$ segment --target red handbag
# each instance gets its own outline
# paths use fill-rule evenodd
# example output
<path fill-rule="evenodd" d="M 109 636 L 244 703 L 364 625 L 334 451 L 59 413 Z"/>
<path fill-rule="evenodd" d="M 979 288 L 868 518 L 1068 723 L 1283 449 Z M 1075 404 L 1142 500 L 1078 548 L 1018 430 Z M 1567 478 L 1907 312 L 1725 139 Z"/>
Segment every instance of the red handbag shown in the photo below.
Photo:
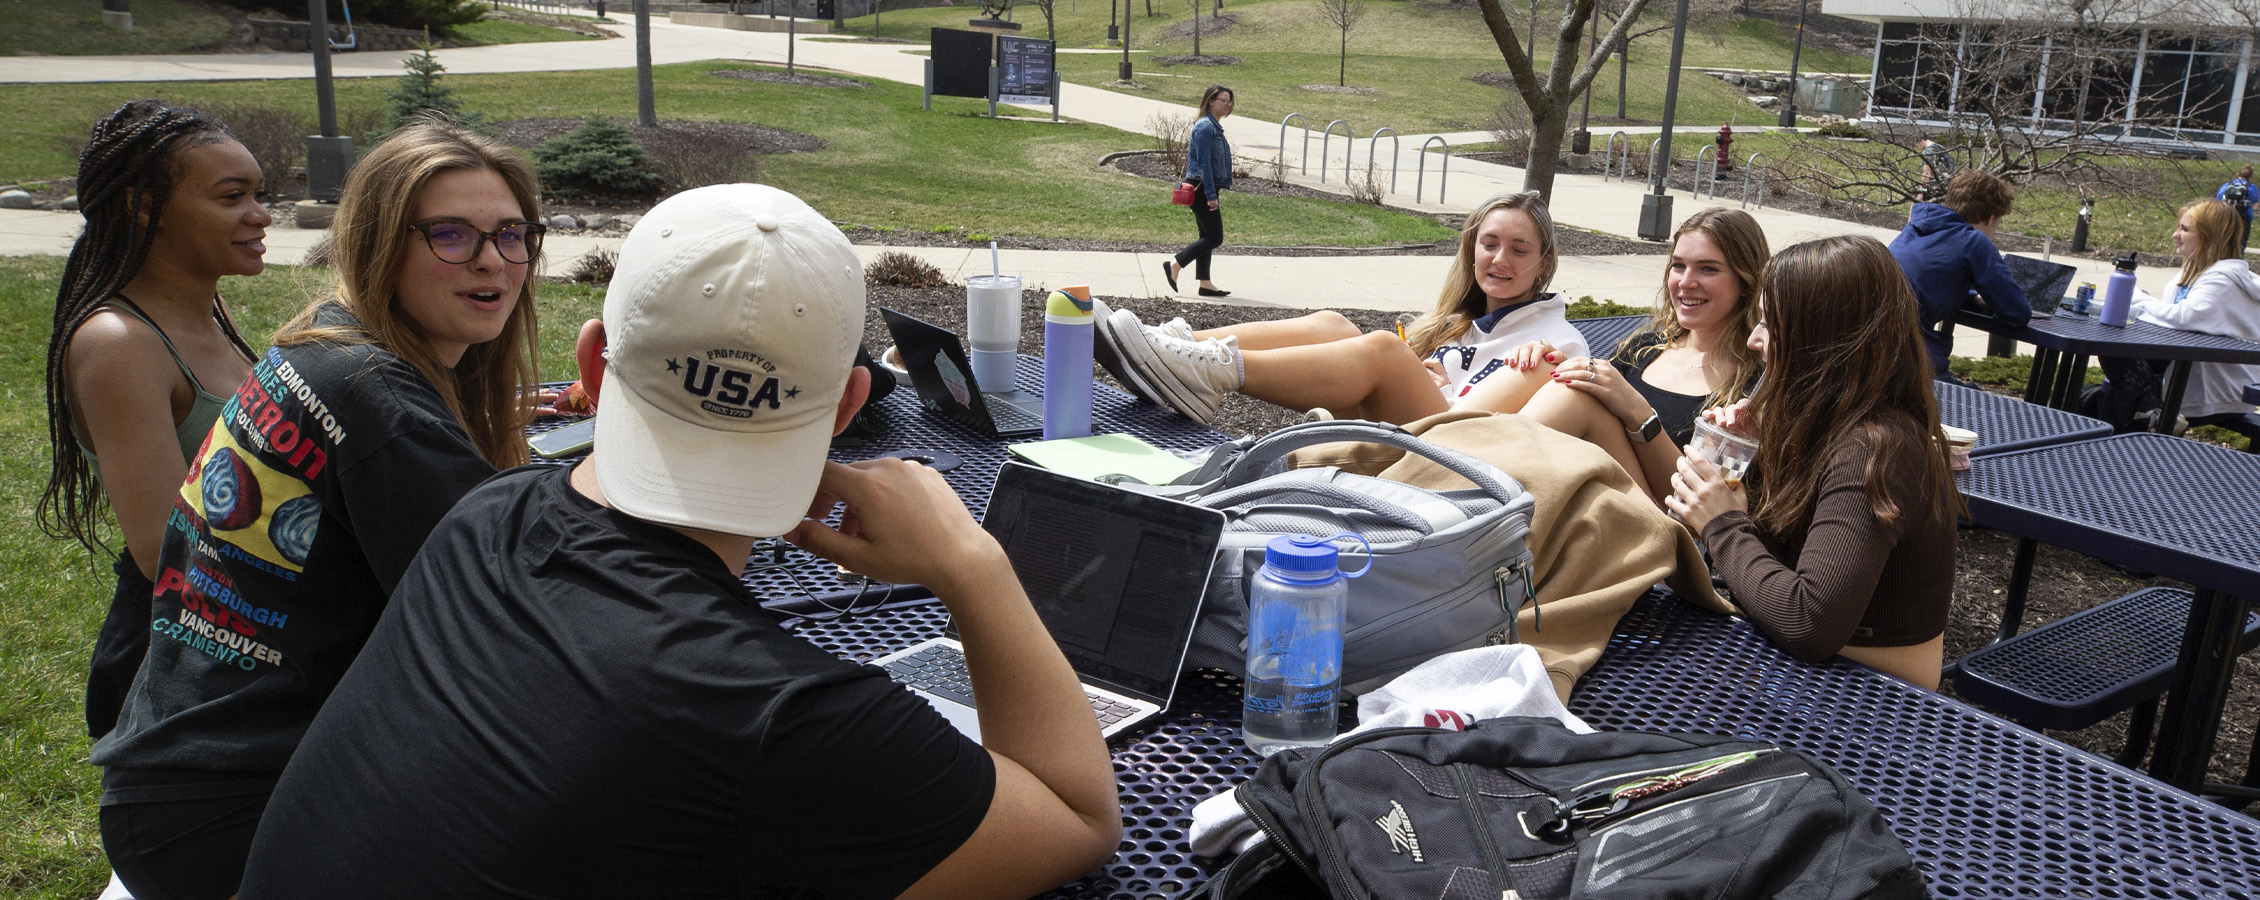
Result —
<path fill-rule="evenodd" d="M 1171 204 L 1181 206 L 1192 206 L 1199 194 L 1199 188 L 1192 182 L 1182 182 L 1171 192 Z"/>

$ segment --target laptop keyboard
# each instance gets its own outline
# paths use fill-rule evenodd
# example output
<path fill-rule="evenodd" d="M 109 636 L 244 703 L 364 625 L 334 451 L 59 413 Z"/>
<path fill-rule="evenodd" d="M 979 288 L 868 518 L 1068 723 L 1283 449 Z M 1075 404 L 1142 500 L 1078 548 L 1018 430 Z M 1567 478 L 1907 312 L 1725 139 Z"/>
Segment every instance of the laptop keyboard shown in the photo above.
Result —
<path fill-rule="evenodd" d="M 944 645 L 933 645 L 885 665 L 885 669 L 893 680 L 908 687 L 946 698 L 970 707 L 976 706 L 962 650 Z M 1133 707 L 1086 691 L 1086 697 L 1101 725 L 1112 725 L 1138 713 Z"/>
<path fill-rule="evenodd" d="M 999 430 L 1040 429 L 1043 423 L 1040 415 L 1033 414 L 1020 407 L 1000 402 L 987 403 L 987 408 L 995 425 Z"/>

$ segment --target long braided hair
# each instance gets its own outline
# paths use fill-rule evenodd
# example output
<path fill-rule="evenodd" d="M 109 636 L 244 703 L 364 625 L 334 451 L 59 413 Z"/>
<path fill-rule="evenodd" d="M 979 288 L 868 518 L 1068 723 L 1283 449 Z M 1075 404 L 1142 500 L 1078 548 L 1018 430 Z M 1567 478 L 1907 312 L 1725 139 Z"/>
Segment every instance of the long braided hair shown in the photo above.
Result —
<path fill-rule="evenodd" d="M 92 550 L 99 548 L 98 523 L 105 499 L 76 443 L 65 362 L 72 336 L 108 299 L 133 280 L 145 261 L 172 185 L 178 154 L 184 150 L 233 138 L 222 121 L 187 107 L 173 107 L 154 99 L 129 102 L 97 123 L 79 157 L 76 186 L 86 226 L 68 257 L 58 294 L 46 362 L 46 392 L 52 460 L 49 481 L 35 510 L 42 529 L 53 537 L 75 539 Z M 227 338 L 248 357 L 253 355 L 218 297 L 214 296 L 212 313 Z"/>

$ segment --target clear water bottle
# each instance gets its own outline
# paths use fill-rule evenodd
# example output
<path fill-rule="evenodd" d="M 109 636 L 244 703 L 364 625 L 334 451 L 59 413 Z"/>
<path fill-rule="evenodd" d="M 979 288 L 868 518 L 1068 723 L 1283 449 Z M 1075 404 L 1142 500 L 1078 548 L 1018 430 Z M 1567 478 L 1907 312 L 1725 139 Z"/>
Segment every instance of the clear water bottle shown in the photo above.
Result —
<path fill-rule="evenodd" d="M 1242 739 L 1253 752 L 1267 757 L 1285 748 L 1324 746 L 1335 736 L 1342 660 L 1342 632 L 1347 603 L 1347 578 L 1362 576 L 1370 566 L 1355 573 L 1341 573 L 1334 541 L 1345 537 L 1365 544 L 1363 538 L 1347 532 L 1333 537 L 1281 536 L 1267 542 L 1265 562 L 1250 586 Z"/>

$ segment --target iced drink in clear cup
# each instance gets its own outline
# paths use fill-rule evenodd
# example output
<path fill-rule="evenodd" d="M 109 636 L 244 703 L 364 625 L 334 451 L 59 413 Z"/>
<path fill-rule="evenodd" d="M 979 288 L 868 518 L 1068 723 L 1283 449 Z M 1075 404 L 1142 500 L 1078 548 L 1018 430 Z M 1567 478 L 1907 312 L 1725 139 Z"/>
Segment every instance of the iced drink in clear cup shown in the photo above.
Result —
<path fill-rule="evenodd" d="M 1758 445 L 1755 441 L 1733 433 L 1706 418 L 1698 418 L 1694 424 L 1694 431 L 1688 450 L 1698 458 L 1709 461 L 1720 469 L 1727 484 L 1737 484 L 1741 482 L 1757 453 Z"/>

